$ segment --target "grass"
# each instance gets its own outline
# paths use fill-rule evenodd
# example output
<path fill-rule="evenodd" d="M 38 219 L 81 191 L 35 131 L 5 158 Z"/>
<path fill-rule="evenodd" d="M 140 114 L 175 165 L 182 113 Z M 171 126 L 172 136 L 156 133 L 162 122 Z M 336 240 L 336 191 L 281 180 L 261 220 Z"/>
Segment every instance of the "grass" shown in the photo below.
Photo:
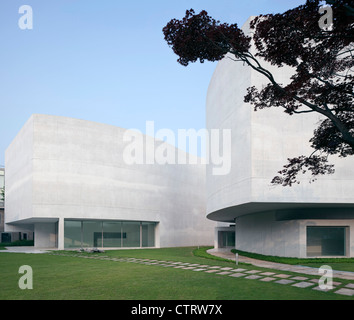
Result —
<path fill-rule="evenodd" d="M 274 283 L 267 283 L 259 281 L 191 271 L 151 265 L 145 265 L 107 260 L 85 259 L 73 256 L 94 255 L 98 256 L 147 258 L 168 261 L 178 261 L 203 264 L 225 266 L 235 266 L 234 262 L 216 259 L 206 253 L 206 248 L 175 248 L 107 251 L 103 254 L 97 253 L 93 254 L 72 252 L 72 256 L 64 256 L 45 254 L 0 253 L 0 268 L 1 272 L 0 295 L 0 300 L 316 300 L 353 299 L 329 292 L 325 293 L 307 288 L 303 289 Z M 30 265 L 33 270 L 33 290 L 21 290 L 18 286 L 18 282 L 21 276 L 18 272 L 20 265 Z M 250 269 L 254 267 L 243 264 L 242 268 Z"/>
<path fill-rule="evenodd" d="M 297 258 L 287 257 L 269 256 L 253 253 L 245 252 L 240 250 L 232 249 L 231 251 L 240 255 L 256 259 L 293 265 L 300 265 L 312 267 L 319 267 L 323 265 L 327 265 L 331 266 L 333 270 L 350 271 L 354 272 L 354 258 Z"/>

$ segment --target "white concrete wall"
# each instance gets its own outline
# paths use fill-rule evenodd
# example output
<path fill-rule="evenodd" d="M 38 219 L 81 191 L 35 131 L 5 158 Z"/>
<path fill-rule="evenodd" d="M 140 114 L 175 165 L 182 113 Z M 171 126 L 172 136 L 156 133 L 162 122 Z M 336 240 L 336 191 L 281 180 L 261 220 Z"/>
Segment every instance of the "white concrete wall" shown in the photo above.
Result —
<path fill-rule="evenodd" d="M 7 156 L 6 172 L 11 173 L 6 178 L 11 191 L 6 200 L 8 207 L 6 214 L 8 223 L 16 223 L 23 219 L 53 219 L 62 218 L 152 221 L 159 222 L 160 247 L 212 244 L 213 240 L 213 229 L 214 223 L 205 219 L 205 165 L 192 165 L 154 164 L 148 165 L 140 164 L 128 165 L 122 157 L 127 143 L 122 141 L 125 129 L 93 122 L 56 116 L 33 115 L 30 121 L 32 131 L 23 130 L 6 152 Z M 13 171 L 27 169 L 27 174 L 31 179 L 28 185 L 16 176 L 11 175 Z M 26 149 L 27 159 L 17 164 L 22 153 L 18 145 L 24 145 L 23 140 L 29 140 Z M 18 192 L 27 198 L 26 205 L 17 197 Z M 153 138 L 145 137 L 150 143 L 154 142 Z"/>
<path fill-rule="evenodd" d="M 13 221 L 31 218 L 33 212 L 32 203 L 33 181 L 33 118 L 31 117 L 24 125 L 12 142 L 6 151 L 5 156 L 5 191 L 5 224 Z"/>
<path fill-rule="evenodd" d="M 310 147 L 309 140 L 321 117 L 317 114 L 305 114 L 289 116 L 280 108 L 271 108 L 254 112 L 252 105 L 243 102 L 247 92 L 247 88 L 254 85 L 260 89 L 269 82 L 266 78 L 241 62 L 236 62 L 226 57 L 217 64 L 208 89 L 206 108 L 207 129 L 232 129 L 232 165 L 230 174 L 217 176 L 211 175 L 211 165 L 207 170 L 207 214 L 229 207 L 251 202 L 300 203 L 354 203 L 354 173 L 352 156 L 345 159 L 334 156 L 329 159 L 331 163 L 335 164 L 335 173 L 331 175 L 319 176 L 315 183 L 309 183 L 309 176 L 299 176 L 301 183 L 292 187 L 272 186 L 270 182 L 287 163 L 287 158 L 303 155 L 309 156 L 313 151 Z M 293 71 L 289 68 L 276 68 L 268 63 L 262 62 L 263 66 L 271 70 L 276 80 L 284 84 L 288 83 Z M 248 33 L 248 21 L 243 28 Z"/>
<path fill-rule="evenodd" d="M 275 212 L 265 212 L 263 213 L 251 214 L 239 217 L 236 220 L 236 248 L 243 251 L 257 253 L 267 255 L 279 256 L 298 257 L 300 253 L 300 231 L 299 220 L 281 221 L 275 221 Z"/>
<path fill-rule="evenodd" d="M 57 247 L 57 240 L 58 235 L 57 230 L 57 224 L 55 223 L 35 223 L 34 226 L 35 241 L 34 242 L 35 247 L 40 248 L 53 248 Z"/>

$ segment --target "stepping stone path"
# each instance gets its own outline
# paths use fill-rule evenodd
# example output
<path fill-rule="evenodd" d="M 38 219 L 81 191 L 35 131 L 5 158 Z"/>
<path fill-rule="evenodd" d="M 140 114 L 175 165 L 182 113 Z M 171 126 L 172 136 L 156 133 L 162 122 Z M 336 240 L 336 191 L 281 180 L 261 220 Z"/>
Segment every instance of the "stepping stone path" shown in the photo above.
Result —
<path fill-rule="evenodd" d="M 170 267 L 175 269 L 196 271 L 197 272 L 203 272 L 220 276 L 226 276 L 245 279 L 276 283 L 282 285 L 291 285 L 292 287 L 303 288 L 309 288 L 324 292 L 330 291 L 343 296 L 354 296 L 354 282 L 345 284 L 344 285 L 340 282 L 332 281 L 332 288 L 321 288 L 319 285 L 319 278 L 308 279 L 308 277 L 300 276 L 293 276 L 288 274 L 272 272 L 262 272 L 262 270 L 238 268 L 224 267 L 212 265 L 203 265 L 172 261 L 166 261 L 145 259 L 129 258 L 112 258 L 108 256 L 99 255 L 94 256 L 69 253 L 49 253 L 53 255 L 72 257 L 78 257 L 87 259 L 102 260 L 107 260 L 117 262 L 124 262 L 165 267 Z"/>

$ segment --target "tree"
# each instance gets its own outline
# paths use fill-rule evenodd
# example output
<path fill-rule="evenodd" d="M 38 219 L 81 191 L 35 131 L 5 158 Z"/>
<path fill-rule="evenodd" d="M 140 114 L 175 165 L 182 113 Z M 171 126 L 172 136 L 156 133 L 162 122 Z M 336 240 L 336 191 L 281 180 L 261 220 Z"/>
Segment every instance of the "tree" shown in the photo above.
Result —
<path fill-rule="evenodd" d="M 319 0 L 307 0 L 305 4 L 280 14 L 261 15 L 251 20 L 252 37 L 246 36 L 236 24 L 221 23 L 210 17 L 206 11 L 202 11 L 197 15 L 193 9 L 187 11 L 183 20 L 172 19 L 163 29 L 165 39 L 179 57 L 178 62 L 186 67 L 189 63 L 220 60 L 230 53 L 234 60 L 242 62 L 267 78 L 269 82 L 262 90 L 250 86 L 243 100 L 252 104 L 255 111 L 273 107 L 282 108 L 290 117 L 297 114 L 318 113 L 322 115 L 323 119 L 314 130 L 313 136 L 309 142 L 314 151 L 311 155 L 303 155 L 290 159 L 277 176 L 273 178 L 272 183 L 290 187 L 295 182 L 299 183 L 297 178 L 300 173 L 311 172 L 313 179 L 320 174 L 330 174 L 334 172 L 334 166 L 328 162 L 328 155 L 343 157 L 354 155 L 354 114 L 353 99 L 354 79 L 353 72 L 354 34 L 353 21 L 354 11 L 353 0 L 329 0 L 333 13 L 333 27 L 325 29 L 319 27 L 321 5 Z M 271 72 L 262 66 L 261 59 L 278 67 L 289 66 L 293 68 L 294 72 L 288 85 L 278 83 Z M 252 39 L 257 53 L 250 53 Z"/>

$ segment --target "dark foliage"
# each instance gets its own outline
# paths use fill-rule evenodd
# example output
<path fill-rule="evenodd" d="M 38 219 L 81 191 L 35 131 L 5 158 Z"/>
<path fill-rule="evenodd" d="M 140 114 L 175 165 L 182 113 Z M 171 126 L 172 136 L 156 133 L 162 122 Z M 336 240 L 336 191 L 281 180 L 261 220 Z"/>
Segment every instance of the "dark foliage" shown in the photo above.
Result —
<path fill-rule="evenodd" d="M 191 62 L 216 61 L 220 60 L 228 53 L 234 54 L 236 61 L 241 61 L 266 77 L 270 82 L 260 90 L 255 87 L 249 87 L 244 101 L 252 104 L 256 110 L 274 107 L 282 108 L 289 115 L 309 113 L 315 112 L 321 114 L 323 119 L 315 130 L 310 142 L 315 151 L 310 156 L 301 156 L 291 159 L 271 182 L 289 187 L 296 181 L 299 173 L 311 172 L 313 179 L 318 175 L 334 173 L 333 165 L 328 164 L 328 155 L 337 155 L 341 157 L 351 156 L 354 152 L 354 76 L 353 72 L 354 62 L 354 7 L 353 0 L 328 0 L 333 11 L 333 27 L 325 29 L 319 27 L 321 1 L 317 0 L 308 0 L 305 4 L 280 14 L 271 14 L 258 16 L 251 22 L 252 36 L 257 53 L 253 55 L 250 51 L 251 38 L 247 37 L 235 24 L 231 25 L 214 20 L 204 10 L 197 15 L 191 8 L 182 20 L 172 19 L 163 30 L 165 39 L 179 57 L 178 62 L 185 66 Z M 283 85 L 275 80 L 272 73 L 261 65 L 262 59 L 278 67 L 289 66 L 295 69 L 289 84 Z"/>

